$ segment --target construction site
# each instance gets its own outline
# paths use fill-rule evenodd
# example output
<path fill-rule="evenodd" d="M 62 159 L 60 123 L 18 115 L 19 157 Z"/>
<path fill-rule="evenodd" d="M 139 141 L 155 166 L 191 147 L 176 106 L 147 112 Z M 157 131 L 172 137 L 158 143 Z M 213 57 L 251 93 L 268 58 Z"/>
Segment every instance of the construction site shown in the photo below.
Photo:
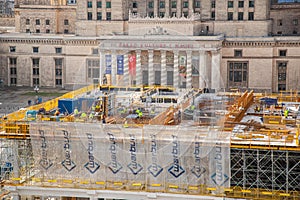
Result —
<path fill-rule="evenodd" d="M 296 200 L 300 198 L 300 150 L 299 137 L 300 114 L 299 107 L 300 97 L 297 91 L 282 92 L 278 94 L 266 94 L 235 90 L 228 92 L 210 93 L 206 90 L 190 89 L 182 89 L 158 86 L 146 87 L 120 87 L 104 85 L 92 85 L 72 91 L 52 100 L 35 104 L 3 116 L 0 125 L 0 163 L 1 199 L 47 199 L 51 200 L 68 199 L 274 199 Z"/>

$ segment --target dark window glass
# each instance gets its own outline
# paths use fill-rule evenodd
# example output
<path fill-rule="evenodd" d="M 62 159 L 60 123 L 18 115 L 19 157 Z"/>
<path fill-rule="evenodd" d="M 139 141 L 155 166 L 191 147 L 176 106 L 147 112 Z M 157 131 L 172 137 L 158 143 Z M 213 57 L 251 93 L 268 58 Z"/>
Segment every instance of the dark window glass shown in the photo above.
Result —
<path fill-rule="evenodd" d="M 106 8 L 111 8 L 111 2 L 109 1 L 107 2 L 106 3 Z"/>
<path fill-rule="evenodd" d="M 153 8 L 154 6 L 154 2 L 152 1 L 151 0 L 148 4 L 148 8 Z"/>
<path fill-rule="evenodd" d="M 216 7 L 216 2 L 214 1 L 211 2 L 211 7 L 214 8 Z"/>
<path fill-rule="evenodd" d="M 287 50 L 279 50 L 279 56 L 281 56 L 285 57 L 287 53 Z"/>
<path fill-rule="evenodd" d="M 97 20 L 102 20 L 102 12 L 97 12 Z"/>
<path fill-rule="evenodd" d="M 242 12 L 238 12 L 238 20 L 243 20 L 244 13 Z"/>
<path fill-rule="evenodd" d="M 33 53 L 38 53 L 39 51 L 39 47 L 33 47 Z"/>
<path fill-rule="evenodd" d="M 249 12 L 248 15 L 248 20 L 254 20 L 254 12 Z"/>
<path fill-rule="evenodd" d="M 64 20 L 64 25 L 69 25 L 69 20 L 67 19 Z"/>
<path fill-rule="evenodd" d="M 101 1 L 97 1 L 97 8 L 102 8 L 102 2 Z"/>
<path fill-rule="evenodd" d="M 88 12 L 87 14 L 88 16 L 87 15 L 88 20 L 92 20 L 92 12 Z"/>
<path fill-rule="evenodd" d="M 133 6 L 131 7 L 136 8 L 138 7 L 138 3 L 137 2 L 133 2 Z"/>
<path fill-rule="evenodd" d="M 228 12 L 228 20 L 233 20 L 233 12 Z"/>
<path fill-rule="evenodd" d="M 29 25 L 30 23 L 30 19 L 26 19 L 26 25 Z"/>
<path fill-rule="evenodd" d="M 10 46 L 9 48 L 10 52 L 16 52 L 16 46 Z"/>
<path fill-rule="evenodd" d="M 45 21 L 46 25 L 50 25 L 50 20 L 48 19 Z"/>
<path fill-rule="evenodd" d="M 228 8 L 233 8 L 234 2 L 232 1 L 228 1 Z"/>
<path fill-rule="evenodd" d="M 238 3 L 238 7 L 241 8 L 245 7 L 244 6 L 244 1 L 239 1 Z"/>
<path fill-rule="evenodd" d="M 106 20 L 111 20 L 111 12 L 107 12 L 106 15 Z"/>
<path fill-rule="evenodd" d="M 38 19 L 36 19 L 36 25 L 40 25 L 40 20 Z"/>
<path fill-rule="evenodd" d="M 184 1 L 183 4 L 183 8 L 188 8 L 189 2 L 188 1 Z"/>
<path fill-rule="evenodd" d="M 87 3 L 87 7 L 90 8 L 92 8 L 92 1 L 88 1 Z"/>
<path fill-rule="evenodd" d="M 254 7 L 254 1 L 249 1 L 249 6 L 250 8 Z"/>
<path fill-rule="evenodd" d="M 165 1 L 160 1 L 159 4 L 159 8 L 165 8 Z"/>
<path fill-rule="evenodd" d="M 171 4 L 171 8 L 177 8 L 177 2 L 176 1 L 172 1 Z"/>

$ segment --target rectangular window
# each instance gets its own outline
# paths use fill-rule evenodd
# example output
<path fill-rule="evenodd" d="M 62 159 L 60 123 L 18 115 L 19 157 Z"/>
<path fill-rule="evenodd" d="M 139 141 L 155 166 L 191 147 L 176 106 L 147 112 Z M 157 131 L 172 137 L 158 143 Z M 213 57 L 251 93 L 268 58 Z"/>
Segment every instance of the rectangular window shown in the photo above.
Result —
<path fill-rule="evenodd" d="M 298 24 L 298 19 L 293 19 L 293 25 L 297 26 Z"/>
<path fill-rule="evenodd" d="M 249 8 L 253 8 L 254 6 L 254 2 L 255 1 L 251 0 L 249 2 Z"/>
<path fill-rule="evenodd" d="M 17 78 L 13 77 L 11 77 L 10 80 L 10 84 L 12 85 L 16 85 L 17 83 Z"/>
<path fill-rule="evenodd" d="M 92 54 L 97 55 L 99 54 L 99 52 L 98 48 L 93 48 L 92 50 Z"/>
<path fill-rule="evenodd" d="M 10 70 L 10 75 L 17 75 L 17 68 L 15 67 L 11 67 Z"/>
<path fill-rule="evenodd" d="M 106 20 L 109 20 L 107 21 L 111 20 L 111 12 L 107 12 L 106 15 Z"/>
<path fill-rule="evenodd" d="M 229 62 L 228 65 L 228 86 L 229 88 L 234 87 L 247 87 L 248 73 L 248 63 L 246 62 Z"/>
<path fill-rule="evenodd" d="M 102 20 L 102 12 L 97 12 L 97 20 Z"/>
<path fill-rule="evenodd" d="M 89 78 L 99 78 L 100 74 L 100 64 L 99 60 L 87 60 L 88 77 Z"/>
<path fill-rule="evenodd" d="M 40 29 L 36 29 L 36 33 L 40 33 Z"/>
<path fill-rule="evenodd" d="M 10 65 L 16 65 L 17 63 L 17 58 L 9 58 Z"/>
<path fill-rule="evenodd" d="M 39 63 L 40 59 L 38 58 L 33 58 L 32 61 L 32 63 L 34 67 L 38 67 L 39 65 Z"/>
<path fill-rule="evenodd" d="M 195 8 L 200 8 L 201 6 L 201 5 L 200 1 L 195 1 Z"/>
<path fill-rule="evenodd" d="M 171 4 L 171 8 L 177 8 L 177 1 L 172 1 Z"/>
<path fill-rule="evenodd" d="M 102 1 L 97 1 L 97 8 L 102 8 Z"/>
<path fill-rule="evenodd" d="M 40 20 L 38 19 L 36 19 L 36 25 L 40 25 Z"/>
<path fill-rule="evenodd" d="M 64 25 L 69 25 L 69 20 L 67 19 L 64 20 Z"/>
<path fill-rule="evenodd" d="M 29 25 L 30 23 L 30 19 L 26 19 L 26 25 Z"/>
<path fill-rule="evenodd" d="M 10 46 L 9 49 L 10 52 L 16 52 L 16 46 Z"/>
<path fill-rule="evenodd" d="M 239 1 L 238 3 L 238 7 L 241 8 L 245 7 L 244 6 L 244 1 Z"/>
<path fill-rule="evenodd" d="M 211 3 L 211 7 L 214 8 L 216 7 L 216 3 L 215 0 L 213 0 Z"/>
<path fill-rule="evenodd" d="M 69 32 L 69 30 L 68 29 L 64 29 L 64 34 L 68 34 Z"/>
<path fill-rule="evenodd" d="M 286 88 L 287 72 L 287 63 L 285 62 L 279 62 L 277 66 L 278 78 L 278 91 L 282 91 L 281 90 L 285 91 L 288 88 Z"/>
<path fill-rule="evenodd" d="M 55 50 L 56 54 L 61 54 L 62 52 L 62 48 L 60 47 L 56 47 Z"/>
<path fill-rule="evenodd" d="M 282 26 L 283 22 L 282 24 L 282 19 L 278 19 L 277 22 L 277 26 Z"/>
<path fill-rule="evenodd" d="M 228 20 L 233 20 L 233 12 L 228 12 Z"/>
<path fill-rule="evenodd" d="M 188 17 L 188 12 L 183 12 L 183 16 L 186 17 Z"/>
<path fill-rule="evenodd" d="M 215 20 L 215 11 L 212 11 L 211 14 L 211 19 Z"/>
<path fill-rule="evenodd" d="M 244 13 L 242 12 L 238 12 L 238 20 L 243 20 Z"/>
<path fill-rule="evenodd" d="M 287 55 L 287 50 L 279 50 L 279 56 L 284 57 Z"/>
<path fill-rule="evenodd" d="M 87 8 L 92 8 L 92 1 L 88 1 L 87 4 Z"/>
<path fill-rule="evenodd" d="M 35 67 L 34 67 L 32 72 L 34 76 L 35 75 L 39 75 L 39 68 Z"/>
<path fill-rule="evenodd" d="M 133 6 L 131 7 L 135 8 L 138 8 L 138 3 L 137 2 L 133 2 Z"/>
<path fill-rule="evenodd" d="M 48 19 L 45 21 L 46 25 L 50 25 L 50 20 Z"/>
<path fill-rule="evenodd" d="M 46 29 L 46 33 L 50 33 L 50 30 L 48 29 Z"/>
<path fill-rule="evenodd" d="M 228 1 L 228 8 L 233 8 L 234 2 L 232 1 Z"/>
<path fill-rule="evenodd" d="M 188 1 L 184 1 L 183 4 L 183 8 L 188 8 L 189 4 L 189 2 Z"/>
<path fill-rule="evenodd" d="M 152 11 L 148 13 L 148 16 L 151 18 L 155 17 L 154 16 L 154 11 L 153 13 Z"/>
<path fill-rule="evenodd" d="M 159 12 L 159 17 L 162 18 L 166 15 L 165 14 L 164 12 Z"/>
<path fill-rule="evenodd" d="M 254 12 L 249 12 L 248 15 L 248 20 L 254 20 Z"/>
<path fill-rule="evenodd" d="M 87 15 L 88 15 L 87 18 L 88 20 L 92 20 L 92 12 L 88 12 Z"/>
<path fill-rule="evenodd" d="M 148 8 L 152 9 L 154 7 L 154 3 L 155 2 L 151 1 L 149 2 L 148 3 Z"/>
<path fill-rule="evenodd" d="M 234 50 L 234 57 L 242 57 L 242 50 Z"/>
<path fill-rule="evenodd" d="M 62 84 L 62 79 L 56 79 L 56 82 L 55 82 L 57 86 L 61 86 Z"/>
<path fill-rule="evenodd" d="M 30 33 L 30 29 L 26 29 L 26 33 Z"/>
<path fill-rule="evenodd" d="M 159 4 L 159 8 L 165 8 L 165 1 L 160 1 Z"/>
<path fill-rule="evenodd" d="M 106 8 L 111 8 L 111 3 L 112 2 L 108 1 L 106 3 Z"/>
<path fill-rule="evenodd" d="M 56 58 L 55 61 L 55 66 L 58 67 L 62 67 L 62 63 L 63 59 L 61 58 Z"/>
<path fill-rule="evenodd" d="M 39 78 L 33 78 L 33 85 L 39 85 Z"/>
<path fill-rule="evenodd" d="M 33 53 L 38 53 L 39 51 L 39 47 L 33 47 Z"/>

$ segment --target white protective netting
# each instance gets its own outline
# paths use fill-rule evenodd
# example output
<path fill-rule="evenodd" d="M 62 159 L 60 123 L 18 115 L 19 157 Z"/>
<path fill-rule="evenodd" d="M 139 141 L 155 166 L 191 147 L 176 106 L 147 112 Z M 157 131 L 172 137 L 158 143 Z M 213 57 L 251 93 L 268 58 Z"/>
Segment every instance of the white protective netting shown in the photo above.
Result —
<path fill-rule="evenodd" d="M 195 193 L 199 192 L 201 186 L 221 188 L 230 187 L 230 146 L 228 134 L 223 133 L 216 130 L 207 128 L 203 129 L 178 126 L 145 126 L 141 128 L 124 128 L 118 125 L 79 123 L 72 123 L 54 122 L 52 123 L 32 123 L 30 127 L 30 133 L 33 149 L 35 178 L 40 180 L 40 184 L 46 184 L 73 187 L 98 188 L 121 189 L 132 189 L 167 192 L 186 192 Z"/>

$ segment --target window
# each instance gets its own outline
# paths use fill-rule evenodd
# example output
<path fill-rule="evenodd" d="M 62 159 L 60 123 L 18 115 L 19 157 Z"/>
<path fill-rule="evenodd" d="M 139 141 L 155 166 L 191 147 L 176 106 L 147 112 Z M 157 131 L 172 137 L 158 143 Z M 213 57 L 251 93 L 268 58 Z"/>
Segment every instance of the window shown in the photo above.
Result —
<path fill-rule="evenodd" d="M 282 31 L 278 31 L 277 34 L 280 35 L 282 34 Z"/>
<path fill-rule="evenodd" d="M 26 25 L 29 25 L 30 23 L 30 19 L 26 19 Z"/>
<path fill-rule="evenodd" d="M 32 72 L 34 76 L 35 75 L 39 75 L 39 68 L 35 67 L 34 67 Z"/>
<path fill-rule="evenodd" d="M 213 19 L 214 21 L 215 17 L 215 11 L 212 11 L 211 14 L 211 19 Z"/>
<path fill-rule="evenodd" d="M 243 17 L 244 13 L 242 12 L 238 12 L 238 20 L 243 20 Z"/>
<path fill-rule="evenodd" d="M 201 5 L 200 1 L 195 1 L 195 8 L 200 8 L 201 6 Z"/>
<path fill-rule="evenodd" d="M 278 91 L 284 90 L 288 89 L 286 88 L 287 72 L 287 63 L 285 62 L 279 62 L 277 66 L 278 78 Z"/>
<path fill-rule="evenodd" d="M 26 29 L 26 33 L 30 33 L 30 29 Z"/>
<path fill-rule="evenodd" d="M 152 11 L 148 13 L 148 15 L 150 18 L 154 17 L 154 11 L 153 13 Z"/>
<path fill-rule="evenodd" d="M 183 8 L 188 8 L 189 2 L 188 1 L 184 1 L 183 4 Z"/>
<path fill-rule="evenodd" d="M 102 20 L 102 12 L 97 12 L 97 20 Z"/>
<path fill-rule="evenodd" d="M 56 79 L 56 82 L 55 82 L 58 87 L 58 85 L 61 86 L 62 84 L 62 79 Z"/>
<path fill-rule="evenodd" d="M 39 78 L 33 78 L 33 85 L 39 85 Z"/>
<path fill-rule="evenodd" d="M 107 12 L 106 15 L 106 20 L 111 20 L 111 12 Z"/>
<path fill-rule="evenodd" d="M 102 8 L 102 1 L 97 1 L 97 8 Z"/>
<path fill-rule="evenodd" d="M 248 20 L 254 20 L 254 12 L 249 12 L 248 15 Z"/>
<path fill-rule="evenodd" d="M 228 8 L 233 8 L 234 2 L 232 1 L 228 1 Z"/>
<path fill-rule="evenodd" d="M 9 49 L 10 52 L 16 52 L 16 46 L 10 46 Z"/>
<path fill-rule="evenodd" d="M 138 7 L 138 6 L 137 2 L 133 2 L 133 6 L 131 7 L 136 8 Z"/>
<path fill-rule="evenodd" d="M 177 1 L 172 1 L 171 4 L 171 8 L 177 8 Z"/>
<path fill-rule="evenodd" d="M 67 3 L 70 4 L 76 4 L 76 0 L 68 0 Z"/>
<path fill-rule="evenodd" d="M 58 67 L 62 67 L 62 65 L 63 61 L 62 63 L 63 59 L 61 58 L 56 58 L 55 61 L 55 66 Z"/>
<path fill-rule="evenodd" d="M 279 50 L 279 56 L 284 57 L 287 55 L 287 50 Z"/>
<path fill-rule="evenodd" d="M 106 8 L 111 8 L 111 3 L 112 2 L 108 1 L 106 3 Z"/>
<path fill-rule="evenodd" d="M 282 19 L 278 19 L 277 22 L 277 26 L 282 26 Z"/>
<path fill-rule="evenodd" d="M 64 34 L 68 34 L 69 32 L 69 30 L 68 29 L 64 29 Z"/>
<path fill-rule="evenodd" d="M 38 19 L 36 19 L 36 25 L 40 25 L 40 20 Z"/>
<path fill-rule="evenodd" d="M 16 65 L 17 63 L 17 58 L 9 58 L 9 61 L 10 65 Z"/>
<path fill-rule="evenodd" d="M 93 48 L 92 50 L 92 54 L 97 55 L 99 54 L 99 52 L 98 48 Z"/>
<path fill-rule="evenodd" d="M 295 30 L 293 30 L 293 34 L 297 34 L 297 31 Z"/>
<path fill-rule="evenodd" d="M 48 29 L 46 29 L 46 33 L 50 33 L 50 30 Z"/>
<path fill-rule="evenodd" d="M 32 60 L 33 66 L 39 66 L 39 58 L 33 58 Z"/>
<path fill-rule="evenodd" d="M 216 2 L 213 0 L 211 3 L 211 7 L 214 8 L 216 7 Z"/>
<path fill-rule="evenodd" d="M 233 20 L 233 12 L 228 12 L 228 20 Z"/>
<path fill-rule="evenodd" d="M 249 2 L 249 8 L 253 8 L 254 6 L 254 2 L 255 1 L 251 0 Z"/>
<path fill-rule="evenodd" d="M 17 75 L 17 68 L 15 67 L 11 67 L 10 70 L 10 75 Z"/>
<path fill-rule="evenodd" d="M 35 75 L 39 75 L 39 63 L 40 59 L 38 58 L 33 58 L 32 61 L 33 68 L 31 69 L 33 69 L 32 74 Z"/>
<path fill-rule="evenodd" d="M 16 85 L 17 83 L 17 78 L 13 77 L 11 77 L 10 82 L 11 85 Z"/>
<path fill-rule="evenodd" d="M 162 18 L 165 16 L 165 12 L 159 12 L 159 17 Z"/>
<path fill-rule="evenodd" d="M 92 1 L 88 1 L 87 4 L 87 8 L 92 8 Z"/>
<path fill-rule="evenodd" d="M 165 8 L 165 1 L 160 1 L 159 4 L 159 8 Z"/>
<path fill-rule="evenodd" d="M 38 53 L 39 51 L 39 47 L 33 47 L 33 53 Z"/>
<path fill-rule="evenodd" d="M 45 21 L 46 25 L 50 25 L 50 20 L 48 19 Z"/>
<path fill-rule="evenodd" d="M 152 1 L 148 2 L 148 8 L 150 8 L 150 9 L 154 7 L 154 3 L 155 2 Z"/>
<path fill-rule="evenodd" d="M 228 84 L 229 88 L 232 87 L 247 87 L 248 77 L 248 63 L 246 62 L 229 62 L 228 73 Z"/>
<path fill-rule="evenodd" d="M 60 47 L 56 47 L 55 50 L 56 55 L 57 54 L 61 54 L 62 52 L 62 48 Z"/>
<path fill-rule="evenodd" d="M 188 12 L 183 12 L 183 16 L 186 17 L 188 17 Z"/>
<path fill-rule="evenodd" d="M 36 29 L 36 33 L 40 33 L 40 29 Z"/>
<path fill-rule="evenodd" d="M 242 57 L 242 50 L 234 50 L 234 57 Z"/>
<path fill-rule="evenodd" d="M 87 15 L 88 15 L 87 18 L 88 20 L 92 20 L 92 12 L 88 12 Z"/>
<path fill-rule="evenodd" d="M 100 64 L 99 60 L 94 60 L 88 59 L 90 60 L 87 60 L 88 78 L 99 78 L 100 74 Z"/>
<path fill-rule="evenodd" d="M 297 26 L 298 24 L 298 19 L 293 19 L 293 25 Z"/>
<path fill-rule="evenodd" d="M 69 25 L 69 20 L 67 19 L 64 20 L 64 25 Z"/>
<path fill-rule="evenodd" d="M 244 6 L 244 1 L 239 1 L 238 3 L 238 7 L 241 8 L 245 7 Z"/>

